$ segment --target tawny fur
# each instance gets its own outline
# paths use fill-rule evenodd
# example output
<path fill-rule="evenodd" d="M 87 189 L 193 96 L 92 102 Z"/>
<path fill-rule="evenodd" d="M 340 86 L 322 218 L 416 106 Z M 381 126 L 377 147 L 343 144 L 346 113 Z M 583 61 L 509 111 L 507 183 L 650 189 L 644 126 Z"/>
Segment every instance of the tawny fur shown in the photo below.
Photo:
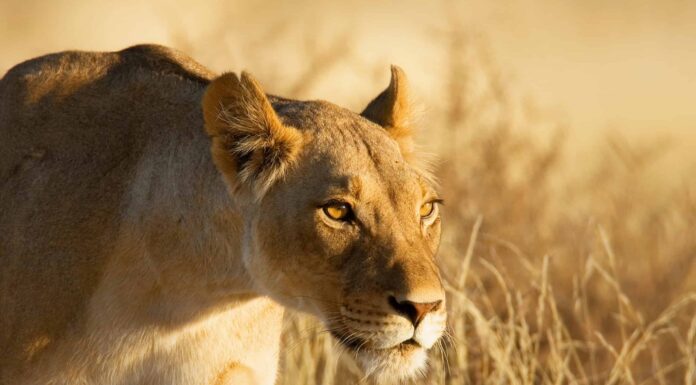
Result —
<path fill-rule="evenodd" d="M 300 102 L 265 95 L 256 81 L 247 74 L 218 76 L 179 52 L 161 46 L 138 46 L 112 53 L 64 52 L 30 60 L 11 69 L 0 82 L 0 379 L 0 385 L 79 384 L 97 385 L 274 384 L 276 376 L 283 306 L 315 313 L 349 347 L 355 337 L 364 345 L 357 357 L 367 370 L 380 379 L 411 375 L 422 369 L 426 350 L 441 336 L 445 323 L 444 302 L 415 328 L 404 313 L 389 305 L 389 295 L 422 303 L 444 300 L 435 258 L 441 229 L 438 214 L 422 220 L 417 212 L 422 203 L 436 196 L 427 173 L 405 160 L 402 98 L 387 97 L 374 101 L 362 116 L 323 101 Z M 319 207 L 330 199 L 350 201 L 361 224 L 338 223 L 327 218 Z M 385 93 L 404 96 L 405 79 L 397 68 Z M 412 337 L 421 348 L 403 347 L 400 342 Z"/>

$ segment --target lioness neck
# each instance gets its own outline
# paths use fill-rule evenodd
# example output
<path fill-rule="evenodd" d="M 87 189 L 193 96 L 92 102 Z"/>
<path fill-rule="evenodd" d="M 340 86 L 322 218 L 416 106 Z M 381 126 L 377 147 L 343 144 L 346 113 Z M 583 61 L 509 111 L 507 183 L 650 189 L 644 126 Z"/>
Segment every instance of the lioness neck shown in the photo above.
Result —
<path fill-rule="evenodd" d="M 193 316 L 188 308 L 193 307 L 206 311 L 257 295 L 242 261 L 243 217 L 211 160 L 209 140 L 200 125 L 174 130 L 162 130 L 152 134 L 147 147 L 139 161 L 136 174 L 128 192 L 121 234 L 116 251 L 111 259 L 113 267 L 110 271 L 118 271 L 120 265 L 129 267 L 123 274 L 132 274 L 133 266 L 137 266 L 142 288 L 145 301 L 143 305 L 149 316 L 164 317 L 158 321 L 171 321 L 176 318 Z M 128 303 L 133 304 L 133 297 L 128 297 Z M 153 313 L 152 305 L 158 310 Z"/>
<path fill-rule="evenodd" d="M 283 312 L 280 306 L 255 292 L 242 260 L 243 218 L 211 160 L 208 139 L 199 126 L 160 137 L 154 136 L 139 163 L 138 170 L 128 194 L 128 204 L 124 211 L 124 223 L 106 274 L 90 305 L 89 317 L 94 326 L 90 333 L 110 341 L 100 344 L 131 352 L 139 351 L 144 358 L 139 362 L 151 383 L 174 383 L 172 379 L 161 380 L 173 364 L 185 368 L 178 375 L 191 383 L 207 378 L 223 381 L 230 366 L 250 368 L 253 373 L 268 373 L 260 382 L 273 383 L 277 363 L 279 339 Z M 120 335 L 114 335 L 114 323 L 119 324 Z M 176 357 L 188 357 L 188 362 L 179 362 Z M 109 368 L 122 366 L 114 363 Z"/>

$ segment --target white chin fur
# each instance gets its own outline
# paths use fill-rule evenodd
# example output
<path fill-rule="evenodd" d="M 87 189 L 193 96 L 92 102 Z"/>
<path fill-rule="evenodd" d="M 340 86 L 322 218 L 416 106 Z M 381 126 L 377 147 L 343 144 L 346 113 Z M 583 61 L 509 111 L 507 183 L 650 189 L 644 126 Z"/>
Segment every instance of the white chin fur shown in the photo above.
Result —
<path fill-rule="evenodd" d="M 370 377 L 378 384 L 392 384 L 422 374 L 426 367 L 427 357 L 427 353 L 425 349 L 418 347 L 409 347 L 405 349 L 401 348 L 397 348 L 381 350 L 362 350 L 357 356 L 358 361 L 365 371 L 368 377 Z"/>

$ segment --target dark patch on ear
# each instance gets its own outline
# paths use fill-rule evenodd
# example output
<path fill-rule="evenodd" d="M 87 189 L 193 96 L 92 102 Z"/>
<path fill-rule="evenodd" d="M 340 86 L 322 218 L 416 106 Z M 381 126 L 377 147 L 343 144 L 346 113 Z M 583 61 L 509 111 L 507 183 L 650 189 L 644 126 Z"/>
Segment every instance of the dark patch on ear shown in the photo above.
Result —
<path fill-rule="evenodd" d="M 238 159 L 237 162 L 237 173 L 241 172 L 244 168 L 246 164 L 250 161 L 253 154 L 252 152 L 247 152 L 239 154 L 236 155 Z M 229 150 L 231 156 L 235 156 L 233 151 Z"/>

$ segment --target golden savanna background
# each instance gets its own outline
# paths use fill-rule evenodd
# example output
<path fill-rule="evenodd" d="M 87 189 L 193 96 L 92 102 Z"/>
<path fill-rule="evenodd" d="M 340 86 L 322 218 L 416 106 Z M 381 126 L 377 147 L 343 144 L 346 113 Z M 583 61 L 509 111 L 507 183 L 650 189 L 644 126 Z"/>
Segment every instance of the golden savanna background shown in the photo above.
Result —
<path fill-rule="evenodd" d="M 38 55 L 67 49 L 116 50 L 145 41 L 177 47 L 216 71 L 249 69 L 270 93 L 301 99 L 325 99 L 358 111 L 388 83 L 389 64 L 400 64 L 409 76 L 418 111 L 421 149 L 432 155 L 445 199 L 443 240 L 439 256 L 449 296 L 450 334 L 433 352 L 429 370 L 417 384 L 696 384 L 696 83 L 696 2 L 681 0 L 553 1 L 549 0 L 385 1 L 353 0 L 349 2 L 292 1 L 52 1 L 0 0 L 0 76 L 15 64 Z M 293 313 L 288 317 L 279 384 L 343 384 L 371 383 L 314 320 Z"/>

